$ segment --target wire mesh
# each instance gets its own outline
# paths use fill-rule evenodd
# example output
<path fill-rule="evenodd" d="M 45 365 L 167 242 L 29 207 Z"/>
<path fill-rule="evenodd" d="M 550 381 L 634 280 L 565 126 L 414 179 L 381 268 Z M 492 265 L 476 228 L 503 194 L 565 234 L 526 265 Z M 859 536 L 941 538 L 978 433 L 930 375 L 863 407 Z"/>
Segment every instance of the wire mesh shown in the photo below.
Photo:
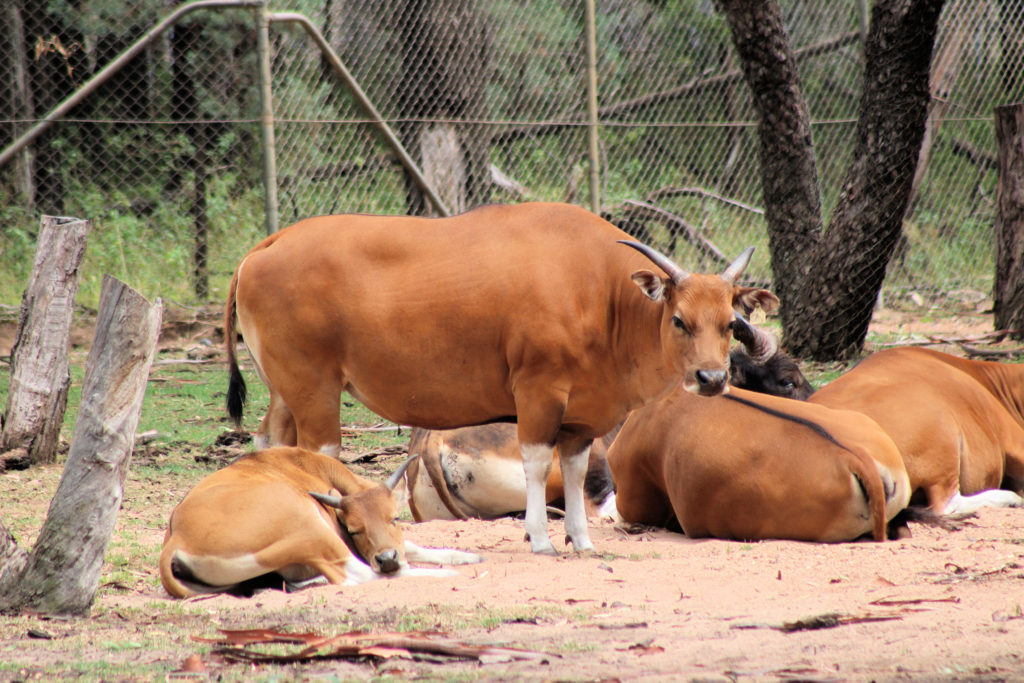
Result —
<path fill-rule="evenodd" d="M 5 220 L 0 240 L 10 254 L 33 236 L 39 213 L 87 216 L 108 239 L 89 252 L 94 278 L 111 271 L 135 286 L 170 269 L 181 274 L 163 295 L 178 299 L 219 298 L 234 262 L 262 235 L 263 172 L 260 157 L 258 79 L 254 15 L 250 10 L 199 10 L 178 24 L 72 112 L 0 169 L 0 200 Z M 273 0 L 267 10 L 300 12 L 313 20 L 452 211 L 487 203 L 550 200 L 589 204 L 583 3 L 573 0 L 445 0 Z M 601 212 L 695 271 L 716 267 L 716 252 L 732 257 L 748 244 L 758 247 L 748 276 L 762 283 L 771 279 L 759 170 L 756 119 L 724 18 L 713 0 L 600 0 L 596 1 Z M 985 305 L 992 289 L 996 171 L 992 107 L 1020 99 L 1024 26 L 1021 1 L 948 0 L 943 12 L 932 68 L 932 108 L 913 198 L 884 286 L 887 302 L 911 299 L 945 308 Z M 281 226 L 316 213 L 430 213 L 429 206 L 370 121 L 305 33 L 293 23 L 273 22 L 270 33 L 278 198 Z M 76 3 L 17 0 L 4 10 L 0 33 L 0 146 L 6 146 L 173 8 L 165 1 Z M 836 205 L 853 149 L 861 91 L 865 2 L 781 1 L 785 26 L 799 59 L 802 87 L 810 112 L 825 224 Z M 0 253 L 7 277 L 23 278 L 23 267 Z"/>

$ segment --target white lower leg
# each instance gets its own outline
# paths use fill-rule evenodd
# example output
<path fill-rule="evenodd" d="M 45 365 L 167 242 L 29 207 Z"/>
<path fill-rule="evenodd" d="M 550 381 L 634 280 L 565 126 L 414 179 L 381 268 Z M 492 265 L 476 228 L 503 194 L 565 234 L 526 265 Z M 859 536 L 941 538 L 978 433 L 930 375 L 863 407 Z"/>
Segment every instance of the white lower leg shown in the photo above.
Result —
<path fill-rule="evenodd" d="M 583 492 L 584 480 L 588 465 L 590 446 L 570 457 L 560 454 L 560 464 L 562 472 L 566 515 L 564 523 L 567 540 L 572 542 L 574 549 L 578 552 L 593 549 L 593 545 L 589 539 L 587 519 Z"/>
<path fill-rule="evenodd" d="M 553 456 L 553 448 L 542 444 L 525 445 L 521 446 L 526 484 L 526 505 L 525 528 L 530 540 L 532 551 L 536 553 L 557 554 L 549 538 L 546 508 L 546 483 L 551 468 Z"/>
<path fill-rule="evenodd" d="M 404 547 L 406 558 L 410 562 L 418 562 L 442 564 L 470 564 L 482 562 L 482 557 L 474 553 L 445 548 L 432 548 L 419 546 L 408 540 L 404 540 Z"/>
<path fill-rule="evenodd" d="M 947 503 L 943 510 L 943 514 L 950 517 L 965 516 L 973 513 L 983 507 L 1019 507 L 1024 505 L 1024 500 L 1017 494 L 1011 491 L 998 489 L 990 489 L 966 497 L 957 492 Z"/>
<path fill-rule="evenodd" d="M 345 567 L 345 574 L 346 576 L 345 585 L 354 585 L 382 578 L 381 575 L 374 571 L 371 567 L 354 556 L 350 556 L 346 562 Z"/>

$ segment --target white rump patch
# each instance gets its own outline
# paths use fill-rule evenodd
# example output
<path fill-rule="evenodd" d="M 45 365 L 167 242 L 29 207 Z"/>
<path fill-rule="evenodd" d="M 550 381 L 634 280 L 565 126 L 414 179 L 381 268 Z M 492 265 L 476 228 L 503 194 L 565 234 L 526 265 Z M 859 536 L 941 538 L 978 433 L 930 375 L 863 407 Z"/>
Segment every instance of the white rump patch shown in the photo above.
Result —
<path fill-rule="evenodd" d="M 273 570 L 258 564 L 255 555 L 251 553 L 228 558 L 209 555 L 193 555 L 179 549 L 175 554 L 192 572 L 199 580 L 214 586 L 233 586 L 244 581 L 264 574 Z"/>

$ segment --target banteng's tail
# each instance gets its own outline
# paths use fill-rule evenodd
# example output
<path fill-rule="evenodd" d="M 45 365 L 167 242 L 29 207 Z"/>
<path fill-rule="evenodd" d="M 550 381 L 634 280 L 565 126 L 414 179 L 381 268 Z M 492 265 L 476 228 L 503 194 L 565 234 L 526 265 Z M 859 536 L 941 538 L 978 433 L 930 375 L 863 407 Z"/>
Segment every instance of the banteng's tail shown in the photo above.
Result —
<path fill-rule="evenodd" d="M 236 295 L 239 273 L 237 268 L 230 282 L 225 310 L 224 327 L 224 333 L 227 356 L 229 376 L 229 384 L 226 397 L 226 406 L 228 414 L 237 428 L 240 428 L 244 407 L 247 397 L 247 390 L 245 382 L 237 364 L 237 347 L 238 337 L 235 312 Z"/>
<path fill-rule="evenodd" d="M 754 408 L 761 411 L 805 426 L 848 453 L 851 457 L 850 464 L 851 473 L 855 476 L 865 497 L 869 512 L 872 538 L 877 541 L 886 541 L 886 505 L 887 501 L 885 487 L 875 461 L 859 444 L 852 447 L 839 441 L 823 427 L 817 423 L 799 416 L 786 413 L 738 396 L 734 394 L 724 394 L 725 398 Z"/>

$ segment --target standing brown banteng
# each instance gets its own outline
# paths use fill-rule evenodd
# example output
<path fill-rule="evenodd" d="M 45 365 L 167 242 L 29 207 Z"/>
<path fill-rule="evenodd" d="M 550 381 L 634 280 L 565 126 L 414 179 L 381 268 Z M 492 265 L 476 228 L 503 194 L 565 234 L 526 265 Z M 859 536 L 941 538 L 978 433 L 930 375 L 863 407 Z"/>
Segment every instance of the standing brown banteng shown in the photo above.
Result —
<path fill-rule="evenodd" d="M 729 342 L 735 313 L 776 306 L 777 298 L 766 290 L 736 285 L 752 251 L 748 250 L 721 274 L 690 274 L 594 214 L 567 204 L 538 203 L 483 207 L 455 217 L 438 219 L 357 215 L 317 217 L 301 221 L 261 241 L 238 265 L 229 288 L 225 323 L 231 381 L 228 393 L 228 412 L 239 421 L 245 394 L 234 351 L 239 330 L 271 395 L 271 406 L 259 429 L 260 442 L 332 451 L 340 445 L 339 404 L 343 390 L 393 422 L 435 429 L 516 420 L 527 482 L 526 530 L 534 552 L 556 553 L 547 533 L 544 488 L 557 444 L 565 486 L 566 534 L 577 551 L 591 549 L 582 490 L 591 441 L 613 429 L 630 411 L 679 387 L 710 397 L 726 390 Z M 665 274 L 648 270 L 652 262 Z"/>

